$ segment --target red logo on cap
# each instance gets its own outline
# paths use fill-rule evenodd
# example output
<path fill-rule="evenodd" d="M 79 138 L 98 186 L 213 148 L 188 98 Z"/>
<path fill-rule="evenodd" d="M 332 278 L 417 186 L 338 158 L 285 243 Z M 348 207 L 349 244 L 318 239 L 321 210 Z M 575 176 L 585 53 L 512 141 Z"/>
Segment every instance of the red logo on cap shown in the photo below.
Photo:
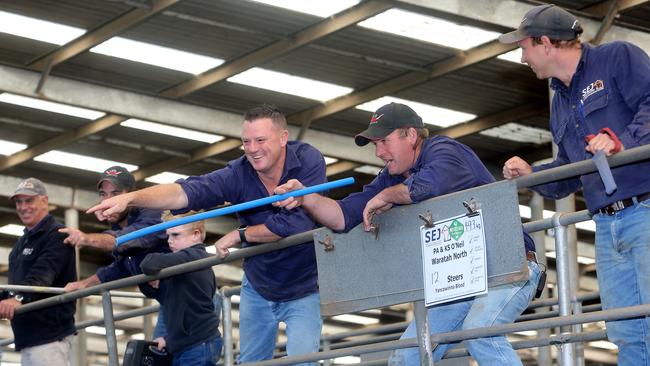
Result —
<path fill-rule="evenodd" d="M 378 123 L 377 122 L 385 115 L 383 114 L 379 115 L 375 114 L 371 117 L 370 124 Z"/>
<path fill-rule="evenodd" d="M 104 172 L 104 174 L 117 177 L 117 176 L 123 172 L 117 170 L 111 169 L 113 170 L 108 170 Z"/>

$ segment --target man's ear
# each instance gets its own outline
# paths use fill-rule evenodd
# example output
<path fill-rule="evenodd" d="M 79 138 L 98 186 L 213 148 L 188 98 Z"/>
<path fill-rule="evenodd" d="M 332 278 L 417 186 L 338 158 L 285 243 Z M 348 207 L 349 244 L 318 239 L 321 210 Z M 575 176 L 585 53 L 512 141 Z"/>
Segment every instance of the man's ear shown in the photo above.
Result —
<path fill-rule="evenodd" d="M 541 39 L 540 37 L 543 46 L 544 46 L 546 54 L 550 53 L 550 51 L 555 47 L 548 36 L 541 36 Z"/>
<path fill-rule="evenodd" d="M 412 128 L 409 128 L 407 133 L 408 135 L 409 141 L 412 145 L 415 150 L 417 144 L 418 134 L 416 129 L 411 127 Z"/>
<path fill-rule="evenodd" d="M 285 147 L 288 141 L 289 135 L 289 134 L 288 130 L 284 129 L 285 130 L 282 130 L 280 138 L 282 148 L 283 147 Z"/>

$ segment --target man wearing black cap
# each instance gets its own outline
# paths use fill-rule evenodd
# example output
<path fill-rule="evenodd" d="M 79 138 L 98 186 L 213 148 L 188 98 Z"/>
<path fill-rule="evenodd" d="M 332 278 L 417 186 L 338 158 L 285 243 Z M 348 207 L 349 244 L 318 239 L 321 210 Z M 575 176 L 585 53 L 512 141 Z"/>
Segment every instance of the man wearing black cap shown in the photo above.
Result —
<path fill-rule="evenodd" d="M 579 36 L 582 30 L 577 19 L 567 11 L 552 5 L 536 6 L 527 13 L 518 29 L 498 38 L 503 43 L 518 43 L 522 50 L 522 62 L 527 63 L 540 79 L 551 78 L 551 87 L 555 90 L 550 115 L 550 128 L 558 148 L 557 156 L 552 163 L 532 167 L 520 157 L 513 157 L 506 162 L 503 169 L 504 176 L 509 179 L 565 164 L 587 159 L 599 151 L 611 155 L 623 150 L 650 143 L 650 58 L 643 50 L 627 42 L 613 42 L 595 47 L 580 43 Z M 612 173 L 618 187 L 612 194 L 607 194 L 601 179 L 597 173 L 532 188 L 547 198 L 558 199 L 576 191 L 582 187 L 587 207 L 596 223 L 596 266 L 603 309 L 609 309 L 650 303 L 650 266 L 646 265 L 650 254 L 650 185 L 648 180 L 649 160 L 612 168 Z M 607 322 L 608 339 L 619 346 L 618 365 L 650 365 L 650 316 L 635 319 Z"/>
<path fill-rule="evenodd" d="M 299 198 L 290 198 L 275 205 L 291 209 L 301 205 L 320 223 L 334 230 L 347 232 L 362 222 L 366 230 L 370 230 L 373 215 L 387 211 L 394 205 L 412 204 L 434 197 L 494 182 L 494 178 L 471 149 L 455 140 L 442 136 L 429 137 L 420 115 L 404 104 L 391 103 L 378 109 L 371 118 L 368 128 L 355 137 L 355 143 L 361 147 L 371 142 L 375 145 L 376 156 L 384 162 L 385 167 L 372 182 L 364 187 L 362 192 L 354 193 L 337 202 L 316 193 Z M 522 313 L 534 295 L 541 271 L 536 262 L 531 260 L 528 264 L 530 277 L 528 281 L 499 286 L 490 289 L 489 293 L 475 298 L 428 308 L 430 332 L 435 333 L 509 323 Z M 468 340 L 466 344 L 472 356 L 482 365 L 521 365 L 521 361 L 504 336 L 498 336 L 485 339 Z M 397 350 L 390 358 L 389 365 L 420 365 L 418 348 Z M 276 194 L 303 188 L 302 183 L 291 179 L 287 184 L 277 187 Z M 440 343 L 433 352 L 434 361 L 440 360 L 450 345 Z M 525 233 L 525 248 L 529 258 L 534 258 L 535 247 L 531 238 Z M 401 338 L 412 338 L 416 335 L 415 324 L 411 323 Z"/>
<path fill-rule="evenodd" d="M 61 287 L 76 278 L 75 254 L 72 248 L 63 244 L 64 236 L 56 231 L 62 226 L 49 214 L 47 193 L 44 184 L 36 178 L 27 178 L 20 183 L 11 198 L 15 203 L 18 216 L 25 226 L 24 235 L 20 237 L 9 255 L 9 270 L 8 283 L 14 285 Z M 25 366 L 67 366 L 71 346 L 72 336 L 76 331 L 74 324 L 75 303 L 71 302 L 21 314 L 13 313 L 23 304 L 43 299 L 52 295 L 27 292 L 4 291 L 0 303 L 0 318 L 10 319 L 15 339 L 15 349 L 21 353 L 21 364 Z"/>
<path fill-rule="evenodd" d="M 112 215 L 106 220 L 112 227 L 102 233 L 85 233 L 80 230 L 68 227 L 59 229 L 59 232 L 69 235 L 63 243 L 78 247 L 94 247 L 114 254 L 115 260 L 108 266 L 99 268 L 95 274 L 83 280 L 67 283 L 64 290 L 68 292 L 135 275 L 141 274 L 140 263 L 149 253 L 162 252 L 169 252 L 165 232 L 158 232 L 124 244 L 116 248 L 116 237 L 124 235 L 143 228 L 161 223 L 161 217 L 162 211 L 149 209 L 132 208 L 120 214 Z M 97 185 L 100 201 L 132 191 L 135 187 L 135 180 L 133 176 L 126 168 L 119 166 L 114 166 L 105 170 L 101 175 Z M 153 296 L 155 292 L 146 284 L 140 284 L 139 288 L 144 294 Z M 157 326 L 154 332 L 156 336 L 163 335 L 162 321 L 158 321 Z"/>

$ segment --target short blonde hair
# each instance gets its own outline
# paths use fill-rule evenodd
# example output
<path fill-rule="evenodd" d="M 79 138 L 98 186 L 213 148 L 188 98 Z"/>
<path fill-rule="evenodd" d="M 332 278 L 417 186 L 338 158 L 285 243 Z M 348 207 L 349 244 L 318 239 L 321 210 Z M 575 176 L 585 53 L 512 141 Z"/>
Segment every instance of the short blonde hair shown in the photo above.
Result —
<path fill-rule="evenodd" d="M 183 214 L 173 215 L 170 210 L 164 210 L 161 216 L 161 221 L 166 222 L 179 218 L 191 216 L 200 213 L 195 211 L 190 211 Z M 206 236 L 205 224 L 205 220 L 199 220 L 181 226 L 190 225 L 190 230 L 198 230 L 201 236 L 201 240 L 204 241 Z"/>

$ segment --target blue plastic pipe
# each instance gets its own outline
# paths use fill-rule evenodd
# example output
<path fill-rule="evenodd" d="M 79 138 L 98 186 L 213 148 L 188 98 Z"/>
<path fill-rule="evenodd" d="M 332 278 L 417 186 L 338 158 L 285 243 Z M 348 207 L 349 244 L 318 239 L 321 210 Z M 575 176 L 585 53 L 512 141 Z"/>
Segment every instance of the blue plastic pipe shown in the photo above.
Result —
<path fill-rule="evenodd" d="M 353 184 L 355 181 L 353 177 L 350 177 L 330 182 L 316 185 L 278 195 L 271 196 L 221 208 L 197 214 L 168 221 L 141 229 L 116 238 L 116 246 L 152 233 L 165 230 L 169 228 L 182 225 L 193 222 L 225 215 L 238 212 L 284 200 L 290 197 L 298 197 Z"/>

